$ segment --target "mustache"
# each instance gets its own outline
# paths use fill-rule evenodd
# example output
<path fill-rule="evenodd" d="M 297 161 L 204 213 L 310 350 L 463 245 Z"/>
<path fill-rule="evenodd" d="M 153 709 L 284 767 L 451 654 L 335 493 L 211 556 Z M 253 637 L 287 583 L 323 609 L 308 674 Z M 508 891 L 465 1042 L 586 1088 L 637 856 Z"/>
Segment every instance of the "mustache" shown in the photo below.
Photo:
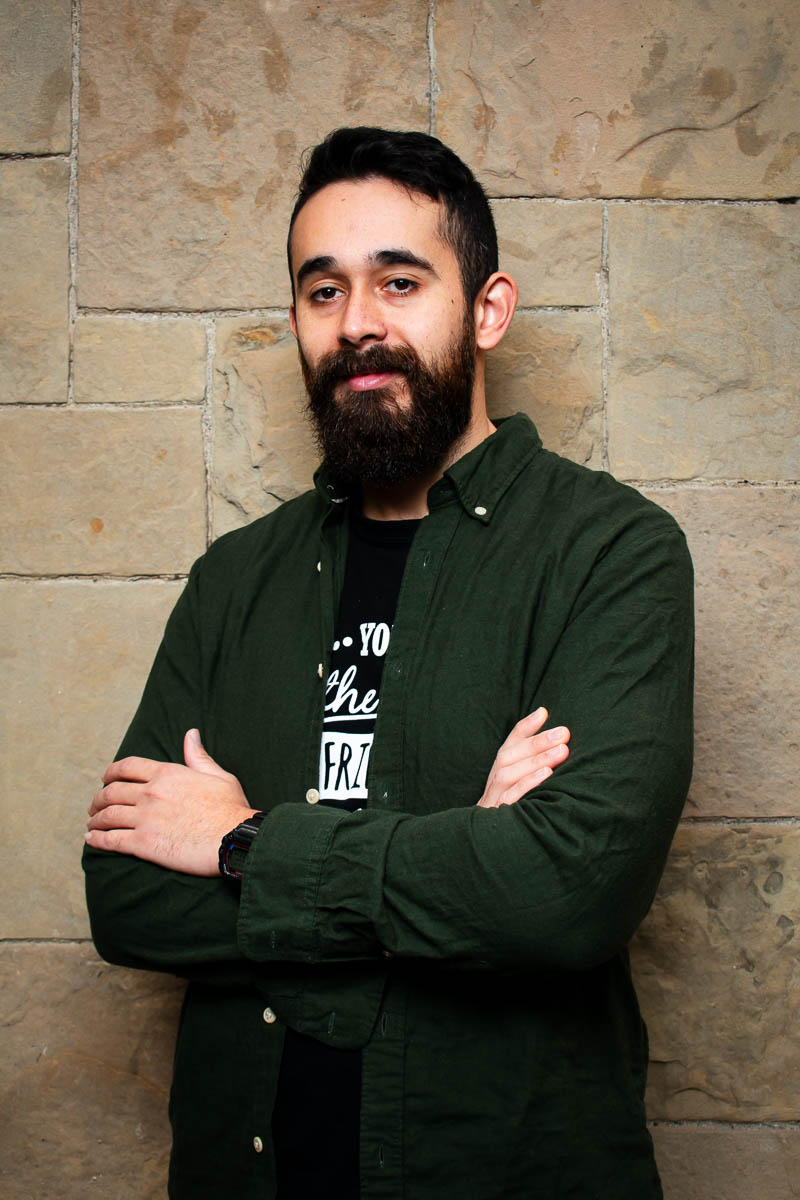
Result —
<path fill-rule="evenodd" d="M 353 348 L 344 347 L 330 352 L 321 358 L 313 370 L 314 387 L 328 389 L 343 380 L 358 375 L 388 372 L 395 372 L 407 375 L 416 373 L 419 367 L 419 359 L 415 352 L 407 347 L 389 347 L 377 345 L 360 351 Z"/>

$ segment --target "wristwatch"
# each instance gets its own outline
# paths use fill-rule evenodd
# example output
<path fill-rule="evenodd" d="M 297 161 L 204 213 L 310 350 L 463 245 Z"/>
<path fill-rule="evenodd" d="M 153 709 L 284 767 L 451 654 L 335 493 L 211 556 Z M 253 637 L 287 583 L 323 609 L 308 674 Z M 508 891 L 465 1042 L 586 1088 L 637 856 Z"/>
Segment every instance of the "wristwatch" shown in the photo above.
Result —
<path fill-rule="evenodd" d="M 219 869 L 223 877 L 237 882 L 241 882 L 248 852 L 266 815 L 265 811 L 257 811 L 222 838 L 219 853 Z"/>

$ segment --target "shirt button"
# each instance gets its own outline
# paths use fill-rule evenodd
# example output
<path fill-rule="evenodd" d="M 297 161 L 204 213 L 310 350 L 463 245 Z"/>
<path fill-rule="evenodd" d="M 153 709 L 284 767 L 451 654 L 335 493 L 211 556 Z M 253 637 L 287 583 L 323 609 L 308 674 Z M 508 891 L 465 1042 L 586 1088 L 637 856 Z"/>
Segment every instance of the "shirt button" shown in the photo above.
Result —
<path fill-rule="evenodd" d="M 485 516 L 488 510 L 483 506 L 476 506 L 474 510 L 475 514 L 479 516 Z"/>
<path fill-rule="evenodd" d="M 277 1020 L 276 1015 L 270 1007 L 266 1007 L 263 1012 L 263 1020 L 268 1024 L 272 1024 Z"/>
<path fill-rule="evenodd" d="M 319 663 L 317 671 L 318 676 L 321 680 L 324 670 L 323 663 Z"/>
<path fill-rule="evenodd" d="M 322 561 L 318 561 L 316 565 L 316 568 L 317 572 L 321 572 L 322 567 L 321 562 Z"/>
<path fill-rule="evenodd" d="M 320 795 L 317 789 L 311 788 L 307 790 L 305 797 L 306 801 L 310 804 L 317 804 L 320 799 Z"/>
<path fill-rule="evenodd" d="M 260 1154 L 263 1150 L 263 1142 L 261 1138 L 256 1135 L 253 1139 L 253 1147 L 256 1153 Z"/>

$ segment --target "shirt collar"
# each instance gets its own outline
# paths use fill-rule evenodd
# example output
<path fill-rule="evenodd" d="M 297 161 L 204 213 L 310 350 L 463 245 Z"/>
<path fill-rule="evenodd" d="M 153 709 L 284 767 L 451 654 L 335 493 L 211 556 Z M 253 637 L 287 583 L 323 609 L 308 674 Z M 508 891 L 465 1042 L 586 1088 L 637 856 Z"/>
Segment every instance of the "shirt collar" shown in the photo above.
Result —
<path fill-rule="evenodd" d="M 489 524 L 503 496 L 518 474 L 543 447 L 534 423 L 524 414 L 518 413 L 511 417 L 495 420 L 497 431 L 455 462 L 433 486 L 428 493 L 429 510 L 433 511 L 454 500 L 460 502 L 466 513 L 475 519 Z M 339 483 L 329 465 L 324 461 L 314 474 L 314 487 L 329 505 L 342 505 L 353 492 Z"/>

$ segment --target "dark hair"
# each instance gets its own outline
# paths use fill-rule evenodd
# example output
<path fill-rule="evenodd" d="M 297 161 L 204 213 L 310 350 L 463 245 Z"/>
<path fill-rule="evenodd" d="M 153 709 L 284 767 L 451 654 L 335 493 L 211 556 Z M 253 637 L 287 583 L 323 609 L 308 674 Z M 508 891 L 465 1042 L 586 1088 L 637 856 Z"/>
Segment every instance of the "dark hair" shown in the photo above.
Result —
<path fill-rule="evenodd" d="M 290 221 L 287 248 L 293 295 L 294 291 L 290 251 L 291 232 L 298 214 L 307 201 L 326 186 L 335 182 L 363 180 L 372 177 L 383 177 L 441 203 L 443 208 L 440 230 L 443 238 L 452 248 L 458 261 L 465 295 L 471 305 L 487 278 L 498 268 L 497 238 L 493 217 L 485 192 L 470 170 L 455 153 L 434 137 L 415 131 L 404 132 L 361 126 L 336 129 L 304 156 L 300 186 Z"/>

